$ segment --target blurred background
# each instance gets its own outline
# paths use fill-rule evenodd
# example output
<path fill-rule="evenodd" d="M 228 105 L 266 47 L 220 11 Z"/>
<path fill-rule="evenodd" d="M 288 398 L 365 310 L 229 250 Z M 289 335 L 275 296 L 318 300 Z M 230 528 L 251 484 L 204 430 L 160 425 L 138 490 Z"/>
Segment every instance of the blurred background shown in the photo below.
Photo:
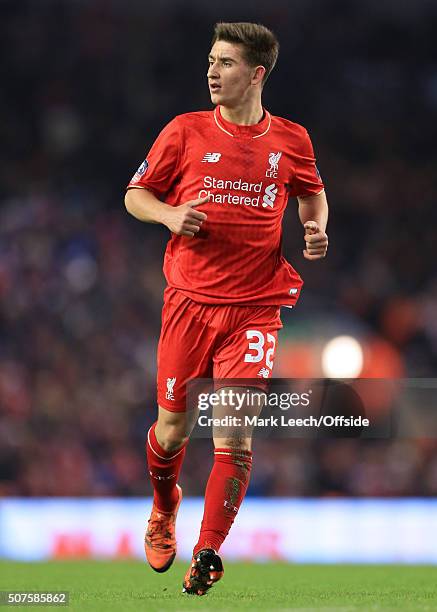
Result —
<path fill-rule="evenodd" d="M 143 224 L 128 216 L 123 203 L 125 187 L 164 124 L 177 114 L 211 107 L 206 84 L 207 54 L 215 21 L 258 21 L 275 30 L 281 45 L 279 61 L 265 89 L 264 103 L 270 112 L 303 124 L 310 132 L 331 208 L 328 258 L 312 264 L 302 258 L 303 238 L 295 200 L 290 200 L 284 224 L 284 253 L 306 282 L 298 307 L 282 311 L 283 329 L 275 376 L 317 377 L 327 375 L 324 352 L 329 341 L 345 335 L 357 340 L 359 356 L 354 376 L 391 378 L 435 376 L 437 361 L 437 170 L 437 48 L 432 40 L 437 27 L 437 4 L 424 0 L 402 4 L 392 0 L 324 0 L 212 2 L 167 0 L 159 3 L 111 0 L 0 1 L 1 84 L 0 95 L 0 497 L 108 497 L 150 495 L 143 450 L 146 430 L 155 419 L 156 354 L 163 292 L 162 258 L 168 236 L 166 228 Z M 326 497 L 429 497 L 437 494 L 437 441 L 431 438 L 372 440 L 257 440 L 249 496 Z M 212 461 L 211 441 L 191 440 L 182 479 L 186 496 L 202 496 Z M 341 352 L 339 368 L 329 375 L 343 375 Z"/>

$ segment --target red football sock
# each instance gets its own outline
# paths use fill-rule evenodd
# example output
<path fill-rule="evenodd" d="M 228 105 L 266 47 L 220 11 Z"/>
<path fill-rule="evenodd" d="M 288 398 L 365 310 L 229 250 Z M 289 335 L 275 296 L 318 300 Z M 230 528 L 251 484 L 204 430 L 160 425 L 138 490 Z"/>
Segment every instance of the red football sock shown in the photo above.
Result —
<path fill-rule="evenodd" d="M 180 449 L 175 452 L 169 452 L 162 449 L 155 435 L 156 421 L 149 430 L 146 448 L 147 461 L 150 478 L 154 492 L 154 502 L 158 509 L 164 512 L 172 512 L 178 503 L 178 495 L 176 487 L 185 454 L 185 445 Z"/>
<path fill-rule="evenodd" d="M 214 454 L 214 464 L 206 487 L 204 513 L 198 542 L 194 548 L 193 554 L 204 548 L 211 548 L 218 552 L 230 529 L 247 490 L 252 463 L 252 452 L 248 451 L 226 448 L 216 448 Z"/>

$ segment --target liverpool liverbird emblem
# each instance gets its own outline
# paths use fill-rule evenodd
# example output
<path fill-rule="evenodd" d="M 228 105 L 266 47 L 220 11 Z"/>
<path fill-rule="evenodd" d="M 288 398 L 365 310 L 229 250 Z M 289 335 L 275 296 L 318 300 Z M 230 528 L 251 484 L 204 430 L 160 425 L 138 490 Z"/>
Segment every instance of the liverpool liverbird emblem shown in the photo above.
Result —
<path fill-rule="evenodd" d="M 170 400 L 174 400 L 174 398 L 173 389 L 176 381 L 176 377 L 172 377 L 174 378 L 167 378 L 166 382 L 167 386 L 166 399 Z"/>
<path fill-rule="evenodd" d="M 277 153 L 270 153 L 269 158 L 269 162 L 271 167 L 270 169 L 274 171 L 278 171 L 278 164 L 280 159 L 282 155 L 282 151 Z"/>
<path fill-rule="evenodd" d="M 282 152 L 279 152 L 275 153 L 273 152 L 269 154 L 269 162 L 270 166 L 268 170 L 266 172 L 266 176 L 276 178 L 277 176 L 279 161 L 282 155 Z"/>

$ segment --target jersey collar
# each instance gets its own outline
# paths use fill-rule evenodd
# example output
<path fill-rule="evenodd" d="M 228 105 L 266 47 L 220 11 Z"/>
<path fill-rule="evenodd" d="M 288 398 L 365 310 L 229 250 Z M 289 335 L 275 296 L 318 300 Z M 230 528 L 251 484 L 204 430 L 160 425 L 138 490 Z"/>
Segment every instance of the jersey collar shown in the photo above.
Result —
<path fill-rule="evenodd" d="M 269 131 L 271 123 L 271 114 L 264 108 L 264 116 L 259 123 L 252 125 L 238 125 L 228 121 L 223 118 L 220 111 L 220 106 L 217 106 L 214 111 L 214 119 L 217 126 L 231 137 L 237 137 L 239 136 L 257 138 L 261 137 Z"/>

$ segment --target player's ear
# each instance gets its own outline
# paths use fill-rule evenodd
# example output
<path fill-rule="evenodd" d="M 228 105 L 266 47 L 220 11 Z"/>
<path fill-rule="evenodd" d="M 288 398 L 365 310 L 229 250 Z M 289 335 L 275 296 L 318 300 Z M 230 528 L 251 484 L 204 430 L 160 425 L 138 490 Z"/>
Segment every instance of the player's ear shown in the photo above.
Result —
<path fill-rule="evenodd" d="M 255 68 L 253 73 L 252 82 L 255 85 L 259 83 L 262 83 L 266 70 L 266 68 L 265 67 L 260 65 Z"/>

